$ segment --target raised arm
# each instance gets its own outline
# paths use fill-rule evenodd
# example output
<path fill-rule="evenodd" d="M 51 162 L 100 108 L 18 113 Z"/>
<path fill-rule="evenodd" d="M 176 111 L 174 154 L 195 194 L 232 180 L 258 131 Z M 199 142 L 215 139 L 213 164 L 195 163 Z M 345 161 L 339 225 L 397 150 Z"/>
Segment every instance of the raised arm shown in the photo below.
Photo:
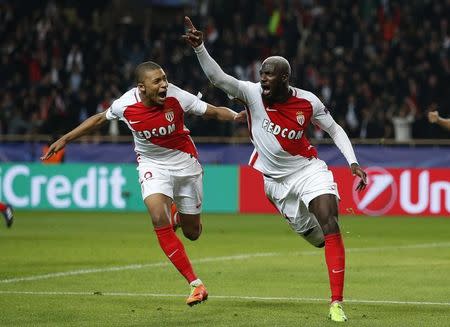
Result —
<path fill-rule="evenodd" d="M 50 146 L 47 152 L 39 159 L 44 160 L 49 158 L 62 149 L 70 142 L 97 129 L 107 122 L 106 111 L 92 116 L 87 119 L 82 123 L 78 126 L 60 138 L 52 144 Z"/>
<path fill-rule="evenodd" d="M 230 75 L 226 74 L 213 58 L 210 56 L 203 43 L 203 33 L 195 28 L 189 17 L 185 17 L 185 25 L 186 31 L 182 38 L 185 39 L 188 44 L 192 46 L 196 54 L 200 64 L 204 72 L 213 85 L 221 89 L 227 93 L 235 97 L 240 97 L 239 90 L 239 81 Z"/>
<path fill-rule="evenodd" d="M 431 111 L 429 112 L 428 113 L 428 119 L 430 123 L 436 124 L 448 130 L 450 130 L 450 118 L 445 119 L 440 116 L 438 111 Z"/>

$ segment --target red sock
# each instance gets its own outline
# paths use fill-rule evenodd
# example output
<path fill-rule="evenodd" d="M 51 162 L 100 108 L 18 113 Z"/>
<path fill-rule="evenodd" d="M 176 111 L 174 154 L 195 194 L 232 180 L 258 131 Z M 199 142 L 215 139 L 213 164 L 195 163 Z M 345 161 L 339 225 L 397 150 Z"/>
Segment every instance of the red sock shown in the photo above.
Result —
<path fill-rule="evenodd" d="M 154 228 L 160 245 L 162 249 L 169 259 L 182 275 L 186 278 L 189 283 L 197 279 L 185 250 L 184 246 L 177 236 L 173 230 L 171 225 L 159 228 Z"/>
<path fill-rule="evenodd" d="M 5 211 L 6 209 L 6 204 L 5 204 L 1 202 L 0 203 L 0 211 Z"/>
<path fill-rule="evenodd" d="M 343 301 L 344 274 L 345 276 L 345 251 L 343 241 L 340 233 L 335 234 L 331 234 L 325 235 L 325 257 L 328 270 L 330 283 L 331 293 L 331 301 Z"/>

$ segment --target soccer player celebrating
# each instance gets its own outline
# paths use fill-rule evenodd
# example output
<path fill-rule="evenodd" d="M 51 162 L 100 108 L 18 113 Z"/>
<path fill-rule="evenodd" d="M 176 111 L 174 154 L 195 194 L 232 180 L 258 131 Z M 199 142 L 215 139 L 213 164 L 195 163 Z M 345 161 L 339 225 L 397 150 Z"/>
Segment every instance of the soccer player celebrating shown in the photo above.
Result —
<path fill-rule="evenodd" d="M 6 225 L 9 229 L 12 226 L 14 218 L 14 213 L 11 205 L 10 205 L 6 203 L 0 202 L 0 211 L 4 217 Z"/>
<path fill-rule="evenodd" d="M 106 111 L 92 116 L 52 144 L 41 159 L 45 160 L 64 148 L 66 144 L 100 127 L 109 120 L 118 119 L 126 123 L 133 135 L 138 164 L 139 179 L 143 199 L 151 218 L 157 238 L 162 249 L 172 263 L 191 285 L 191 292 L 185 303 L 191 306 L 207 300 L 208 293 L 202 282 L 195 273 L 182 243 L 174 232 L 173 219 L 177 215 L 184 235 L 191 240 L 199 239 L 202 229 L 200 217 L 203 196 L 202 179 L 203 171 L 199 162 L 196 148 L 184 123 L 184 113 L 190 113 L 220 120 L 235 120 L 237 113 L 228 108 L 214 106 L 206 102 L 168 82 L 165 72 L 158 64 L 149 61 L 139 64 L 135 71 L 137 86 L 125 93 L 110 106 Z M 179 213 L 171 210 L 172 201 L 176 204 Z"/>
<path fill-rule="evenodd" d="M 194 49 L 203 70 L 211 82 L 231 96 L 245 102 L 251 140 L 255 149 L 248 163 L 263 174 L 265 191 L 268 198 L 288 221 L 293 230 L 317 247 L 325 247 L 325 258 L 328 270 L 331 292 L 331 302 L 329 313 L 331 320 L 341 322 L 348 320 L 342 308 L 345 265 L 345 251 L 338 223 L 338 191 L 331 172 L 323 161 L 318 159 L 316 149 L 310 145 L 305 133 L 309 124 L 314 123 L 327 132 L 346 158 L 353 174 L 361 178 L 356 190 L 363 190 L 367 183 L 366 174 L 359 166 L 350 141 L 346 133 L 334 120 L 319 99 L 312 93 L 289 85 L 291 70 L 289 63 L 284 57 L 275 56 L 265 59 L 260 70 L 260 83 L 241 81 L 225 73 L 209 54 L 203 43 L 203 34 L 194 27 L 190 19 L 185 17 L 186 34 L 182 36 Z"/>

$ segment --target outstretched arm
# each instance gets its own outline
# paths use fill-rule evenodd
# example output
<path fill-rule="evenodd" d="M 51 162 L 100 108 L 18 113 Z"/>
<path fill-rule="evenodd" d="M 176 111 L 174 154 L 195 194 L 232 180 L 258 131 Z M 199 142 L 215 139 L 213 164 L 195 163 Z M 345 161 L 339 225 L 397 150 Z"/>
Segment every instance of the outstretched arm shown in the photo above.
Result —
<path fill-rule="evenodd" d="M 434 123 L 448 130 L 450 130 L 450 119 L 446 119 L 439 116 L 439 112 L 437 111 L 430 111 L 428 114 L 428 119 L 430 123 Z"/>
<path fill-rule="evenodd" d="M 234 111 L 226 107 L 217 107 L 210 104 L 207 104 L 207 108 L 203 116 L 203 117 L 207 118 L 211 118 L 224 121 L 230 121 L 235 120 L 239 122 L 246 122 L 246 115 L 239 115 Z"/>
<path fill-rule="evenodd" d="M 64 135 L 52 144 L 50 146 L 47 152 L 39 159 L 44 160 L 49 158 L 62 149 L 70 142 L 101 127 L 107 120 L 105 111 L 92 116 L 87 119 L 82 123 L 71 131 Z"/>
<path fill-rule="evenodd" d="M 185 17 L 185 21 L 186 33 L 182 37 L 187 43 L 193 47 L 202 68 L 204 72 L 213 85 L 218 87 L 227 93 L 235 97 L 239 97 L 239 81 L 235 78 L 225 73 L 215 60 L 210 56 L 203 43 L 203 33 L 195 28 L 189 17 Z"/>

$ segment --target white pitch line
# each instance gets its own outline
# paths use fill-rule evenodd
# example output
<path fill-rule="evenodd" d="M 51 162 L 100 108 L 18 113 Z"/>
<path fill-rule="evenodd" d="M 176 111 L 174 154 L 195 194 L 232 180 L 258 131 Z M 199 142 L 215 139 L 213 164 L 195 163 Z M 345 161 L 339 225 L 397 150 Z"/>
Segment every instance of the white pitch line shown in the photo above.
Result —
<path fill-rule="evenodd" d="M 46 274 L 23 277 L 12 278 L 0 280 L 0 284 L 12 283 L 26 281 L 31 281 L 78 275 L 107 272 L 130 270 L 161 267 L 169 265 L 169 262 L 165 261 L 166 262 L 161 262 L 145 264 L 136 264 L 121 266 L 99 268 L 85 269 L 62 272 L 50 273 Z M 322 255 L 323 252 L 319 249 L 311 251 L 287 252 L 273 252 L 259 253 L 241 254 L 230 256 L 214 257 L 210 257 L 193 260 L 191 260 L 192 264 L 214 262 L 221 261 L 240 260 L 252 258 L 277 256 L 286 255 Z M 415 244 L 400 246 L 357 248 L 350 248 L 346 249 L 346 253 L 359 252 L 375 252 L 387 250 L 397 250 L 420 249 L 443 247 L 450 247 L 450 242 L 444 243 L 435 243 Z"/>
<path fill-rule="evenodd" d="M 146 293 L 114 292 L 103 292 L 99 293 L 89 292 L 77 292 L 69 291 L 65 292 L 47 291 L 0 291 L 0 294 L 21 295 L 38 295 L 61 296 L 102 296 L 125 297 L 168 297 L 166 298 L 175 297 L 179 297 L 183 298 L 187 295 L 179 294 L 168 294 Z M 209 297 L 209 299 L 241 300 L 293 302 L 329 302 L 329 299 L 321 298 L 291 297 L 262 297 L 256 296 L 214 295 Z M 450 306 L 450 302 L 411 301 L 374 300 L 345 299 L 345 302 L 349 303 L 370 304 L 419 305 Z"/>
<path fill-rule="evenodd" d="M 104 272 L 120 271 L 129 270 L 134 270 L 146 268 L 150 268 L 168 266 L 170 262 L 161 262 L 146 264 L 137 264 L 122 266 L 100 268 L 86 269 L 62 272 L 50 273 L 47 274 L 24 277 L 13 278 L 0 280 L 0 283 L 12 283 L 24 281 L 31 281 L 54 278 L 95 273 Z M 241 254 L 233 256 L 213 257 L 199 259 L 195 260 L 191 260 L 192 263 L 203 263 L 219 261 L 240 260 L 257 257 L 261 257 L 276 256 L 281 254 L 279 253 L 255 253 L 251 254 Z"/>

